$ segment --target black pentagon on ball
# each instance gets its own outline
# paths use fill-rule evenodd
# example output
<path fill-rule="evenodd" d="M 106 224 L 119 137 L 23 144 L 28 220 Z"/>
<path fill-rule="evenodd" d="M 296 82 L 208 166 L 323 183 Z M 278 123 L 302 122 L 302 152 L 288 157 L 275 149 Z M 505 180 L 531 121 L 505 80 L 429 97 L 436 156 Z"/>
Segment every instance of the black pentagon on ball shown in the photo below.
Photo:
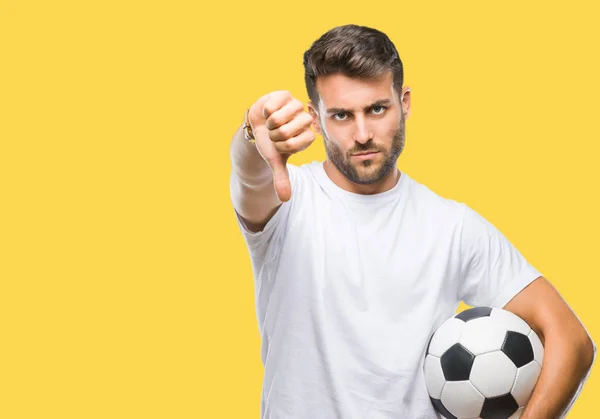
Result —
<path fill-rule="evenodd" d="M 478 306 L 480 307 L 474 307 L 470 309 L 465 310 L 455 315 L 455 318 L 462 320 L 466 322 L 482 317 L 489 317 L 492 311 L 491 307 Z"/>
<path fill-rule="evenodd" d="M 441 365 L 444 376 L 447 381 L 463 381 L 469 379 L 470 374 L 475 357 L 474 355 L 461 345 L 457 343 L 448 349 L 440 358 Z"/>
<path fill-rule="evenodd" d="M 534 354 L 532 345 L 528 337 L 520 332 L 508 331 L 501 349 L 513 362 L 518 369 L 534 360 Z"/>
<path fill-rule="evenodd" d="M 439 399 L 435 399 L 430 397 L 432 403 L 437 411 L 442 414 L 445 418 L 450 419 L 457 419 L 457 417 L 450 413 L 445 407 Z"/>
<path fill-rule="evenodd" d="M 502 396 L 491 398 L 486 398 L 484 402 L 480 416 L 483 419 L 507 419 L 518 410 L 519 406 L 511 394 L 507 394 Z"/>

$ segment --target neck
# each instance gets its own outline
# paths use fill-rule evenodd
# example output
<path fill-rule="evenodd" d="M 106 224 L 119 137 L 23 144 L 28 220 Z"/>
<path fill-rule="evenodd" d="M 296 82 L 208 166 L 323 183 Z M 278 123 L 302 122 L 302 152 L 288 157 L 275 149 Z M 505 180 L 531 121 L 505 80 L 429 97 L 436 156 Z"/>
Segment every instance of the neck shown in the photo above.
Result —
<path fill-rule="evenodd" d="M 393 188 L 399 180 L 401 175 L 400 171 L 395 167 L 391 172 L 378 182 L 371 184 L 357 184 L 352 182 L 345 177 L 330 160 L 326 159 L 324 163 L 324 169 L 329 178 L 339 187 L 349 192 L 364 195 L 371 195 L 385 192 Z"/>

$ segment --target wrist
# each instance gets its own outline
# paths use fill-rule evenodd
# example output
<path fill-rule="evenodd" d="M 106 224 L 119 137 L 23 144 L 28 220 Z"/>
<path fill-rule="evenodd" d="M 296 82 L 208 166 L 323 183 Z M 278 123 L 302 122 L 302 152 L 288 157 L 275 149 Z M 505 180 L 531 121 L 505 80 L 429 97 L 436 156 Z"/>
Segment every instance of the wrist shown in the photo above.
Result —
<path fill-rule="evenodd" d="M 246 141 L 251 143 L 254 144 L 255 142 L 254 132 L 249 117 L 249 109 L 246 109 L 244 115 L 244 123 L 242 129 L 243 134 Z"/>

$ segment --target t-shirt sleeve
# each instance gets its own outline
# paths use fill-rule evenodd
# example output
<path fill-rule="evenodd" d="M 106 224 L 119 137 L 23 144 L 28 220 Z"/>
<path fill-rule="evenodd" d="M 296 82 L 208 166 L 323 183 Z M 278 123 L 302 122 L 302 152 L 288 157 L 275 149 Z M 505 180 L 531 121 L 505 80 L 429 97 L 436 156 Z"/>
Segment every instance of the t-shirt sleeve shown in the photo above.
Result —
<path fill-rule="evenodd" d="M 494 225 L 465 204 L 464 208 L 460 244 L 461 265 L 458 288 L 460 300 L 471 306 L 485 306 L 502 308 L 523 289 L 541 275 Z"/>
<path fill-rule="evenodd" d="M 277 253 L 277 244 L 282 238 L 284 233 L 298 194 L 300 181 L 299 176 L 299 167 L 287 163 L 292 193 L 290 200 L 281 204 L 281 205 L 262 230 L 257 232 L 250 231 L 246 224 L 233 205 L 234 214 L 247 246 L 252 259 L 259 261 L 264 261 L 269 259 Z"/>

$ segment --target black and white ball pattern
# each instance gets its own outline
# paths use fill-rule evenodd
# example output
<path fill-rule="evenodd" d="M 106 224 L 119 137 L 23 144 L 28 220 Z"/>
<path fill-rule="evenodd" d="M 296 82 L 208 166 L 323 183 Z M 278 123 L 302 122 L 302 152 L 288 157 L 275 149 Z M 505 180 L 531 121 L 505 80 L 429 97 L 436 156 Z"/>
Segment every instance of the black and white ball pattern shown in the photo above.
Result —
<path fill-rule="evenodd" d="M 484 307 L 475 307 L 464 311 L 446 320 L 434 333 L 429 343 L 424 364 L 424 370 L 427 387 L 431 400 L 437 411 L 447 419 L 471 419 L 478 418 L 511 419 L 519 418 L 530 398 L 540 373 L 543 360 L 544 348 L 538 336 L 524 320 L 512 313 L 503 309 Z"/>

